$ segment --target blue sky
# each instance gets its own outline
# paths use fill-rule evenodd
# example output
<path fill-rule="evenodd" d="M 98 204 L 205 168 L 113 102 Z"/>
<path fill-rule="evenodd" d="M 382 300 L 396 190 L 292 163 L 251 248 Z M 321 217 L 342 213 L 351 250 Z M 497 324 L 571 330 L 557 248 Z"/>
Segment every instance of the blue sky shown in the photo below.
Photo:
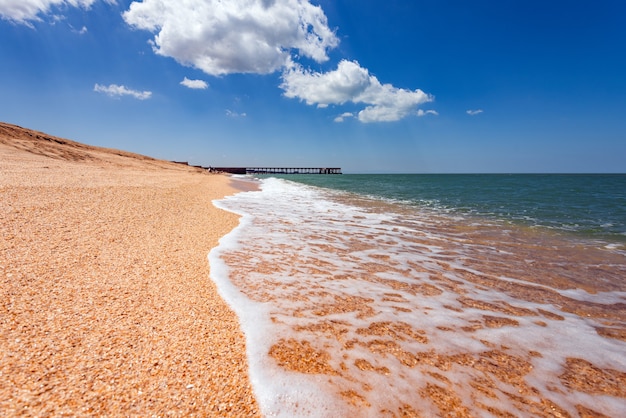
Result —
<path fill-rule="evenodd" d="M 215 166 L 334 166 L 353 172 L 626 172 L 626 2 L 619 0 L 583 1 L 351 0 L 229 0 L 141 1 L 101 0 L 0 0 L 0 120 L 94 145 L 123 149 L 159 158 Z"/>

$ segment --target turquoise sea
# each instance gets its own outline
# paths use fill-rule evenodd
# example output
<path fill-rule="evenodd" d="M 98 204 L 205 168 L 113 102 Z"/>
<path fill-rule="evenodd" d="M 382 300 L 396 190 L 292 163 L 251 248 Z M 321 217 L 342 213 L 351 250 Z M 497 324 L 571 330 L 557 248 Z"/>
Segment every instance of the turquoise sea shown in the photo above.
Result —
<path fill-rule="evenodd" d="M 294 417 L 468 416 L 485 417 L 518 416 L 624 416 L 626 409 L 626 175 L 453 175 L 300 175 L 232 179 L 257 184 L 258 190 L 242 192 L 213 203 L 218 207 L 241 215 L 241 223 L 210 253 L 211 277 L 239 317 L 246 337 L 251 380 L 265 416 Z"/>
<path fill-rule="evenodd" d="M 316 175 L 288 176 L 283 178 L 310 185 L 338 190 L 410 205 L 418 208 L 497 219 L 537 227 L 543 227 L 565 232 L 570 232 L 582 237 L 603 239 L 609 242 L 626 243 L 626 174 L 400 174 L 377 175 L 358 175 L 324 176 Z"/>

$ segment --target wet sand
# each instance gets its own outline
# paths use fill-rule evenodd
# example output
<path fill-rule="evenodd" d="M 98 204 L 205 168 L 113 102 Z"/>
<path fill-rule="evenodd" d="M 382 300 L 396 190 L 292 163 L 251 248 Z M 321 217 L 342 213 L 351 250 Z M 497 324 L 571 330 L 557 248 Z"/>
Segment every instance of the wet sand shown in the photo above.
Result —
<path fill-rule="evenodd" d="M 119 151 L 91 147 L 0 122 L 0 409 L 4 416 L 259 416 L 259 411 L 249 382 L 244 338 L 235 314 L 222 300 L 209 276 L 208 251 L 239 222 L 236 215 L 216 209 L 210 201 L 236 192 L 226 176 L 208 174 L 202 170 Z"/>
<path fill-rule="evenodd" d="M 221 260 L 229 267 L 229 279 L 247 298 L 241 301 L 233 297 L 232 305 L 240 313 L 250 346 L 262 357 L 269 353 L 269 361 L 250 360 L 252 379 L 264 382 L 257 394 L 262 403 L 280 411 L 291 408 L 292 416 L 312 411 L 314 416 L 431 417 L 626 417 L 626 291 L 624 254 L 594 243 L 559 234 L 474 218 L 452 217 L 374 199 L 308 190 L 275 182 L 264 183 L 265 198 L 243 193 L 218 204 L 245 214 L 244 228 L 237 230 L 218 248 Z M 219 272 L 219 263 L 213 257 L 214 272 Z M 271 201 L 272 211 L 262 211 Z M 271 237 L 271 249 L 267 249 L 267 237 Z"/>

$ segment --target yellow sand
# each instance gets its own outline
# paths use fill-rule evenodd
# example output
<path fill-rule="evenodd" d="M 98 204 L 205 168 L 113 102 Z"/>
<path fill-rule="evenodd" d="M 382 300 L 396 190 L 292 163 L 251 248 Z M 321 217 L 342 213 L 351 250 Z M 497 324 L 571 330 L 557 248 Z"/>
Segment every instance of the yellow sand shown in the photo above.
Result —
<path fill-rule="evenodd" d="M 235 215 L 216 209 L 210 201 L 235 192 L 226 176 L 211 175 L 202 170 L 119 151 L 91 147 L 0 122 L 0 410 L 4 416 L 217 416 L 259 416 L 248 377 L 244 338 L 234 312 L 223 302 L 209 276 L 208 251 L 239 222 Z"/>

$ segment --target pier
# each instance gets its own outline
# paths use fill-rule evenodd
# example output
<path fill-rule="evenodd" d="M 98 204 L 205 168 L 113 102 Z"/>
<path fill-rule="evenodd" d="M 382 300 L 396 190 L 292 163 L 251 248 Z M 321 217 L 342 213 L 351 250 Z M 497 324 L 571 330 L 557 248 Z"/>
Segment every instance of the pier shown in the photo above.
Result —
<path fill-rule="evenodd" d="M 317 168 L 305 167 L 209 167 L 198 165 L 191 165 L 186 161 L 171 161 L 175 163 L 208 170 L 211 172 L 220 172 L 234 174 L 243 174 L 241 175 L 250 174 L 342 174 L 341 168 L 336 167 L 330 168 L 323 168 L 315 167 Z"/>
<path fill-rule="evenodd" d="M 326 168 L 296 167 L 211 167 L 212 171 L 224 172 L 234 174 L 285 174 L 289 175 L 294 174 L 342 174 L 341 168 Z"/>

